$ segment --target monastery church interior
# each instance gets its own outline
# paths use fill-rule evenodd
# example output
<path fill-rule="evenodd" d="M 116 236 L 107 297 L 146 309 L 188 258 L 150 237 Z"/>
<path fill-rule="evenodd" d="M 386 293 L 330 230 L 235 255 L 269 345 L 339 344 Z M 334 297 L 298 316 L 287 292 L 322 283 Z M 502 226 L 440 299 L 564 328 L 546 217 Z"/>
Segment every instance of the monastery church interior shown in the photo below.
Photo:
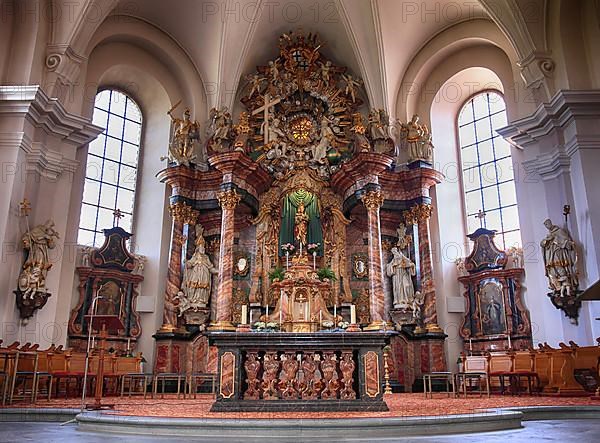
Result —
<path fill-rule="evenodd" d="M 600 205 L 595 193 L 600 187 L 600 0 L 407 1 L 385 0 L 278 1 L 244 0 L 0 0 L 0 157 L 1 161 L 0 228 L 2 267 L 0 274 L 0 338 L 5 345 L 16 341 L 86 351 L 93 315 L 106 318 L 107 350 L 118 355 L 143 355 L 147 373 L 216 372 L 244 364 L 249 375 L 262 332 L 316 337 L 323 349 L 334 349 L 337 337 L 354 335 L 360 361 L 339 353 L 340 375 L 365 365 L 364 396 L 380 385 L 369 385 L 370 367 L 379 364 L 372 346 L 389 346 L 391 388 L 410 392 L 425 372 L 456 370 L 460 354 L 573 343 L 592 347 L 600 335 L 600 304 L 581 295 L 600 279 Z M 219 379 L 222 397 L 238 396 L 233 380 Z M 348 385 L 341 398 L 363 395 Z M 319 349 L 322 366 L 331 355 Z M 253 398 L 250 375 L 245 398 Z"/>

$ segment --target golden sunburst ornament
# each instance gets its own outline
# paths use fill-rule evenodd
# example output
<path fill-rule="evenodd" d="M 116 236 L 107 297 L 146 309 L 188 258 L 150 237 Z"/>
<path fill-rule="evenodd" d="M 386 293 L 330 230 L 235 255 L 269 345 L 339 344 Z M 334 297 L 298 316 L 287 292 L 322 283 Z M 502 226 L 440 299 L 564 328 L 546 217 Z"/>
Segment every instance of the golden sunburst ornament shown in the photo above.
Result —
<path fill-rule="evenodd" d="M 303 116 L 296 119 L 291 122 L 290 127 L 292 137 L 295 143 L 300 146 L 303 146 L 307 144 L 311 141 L 312 122 L 309 118 Z"/>

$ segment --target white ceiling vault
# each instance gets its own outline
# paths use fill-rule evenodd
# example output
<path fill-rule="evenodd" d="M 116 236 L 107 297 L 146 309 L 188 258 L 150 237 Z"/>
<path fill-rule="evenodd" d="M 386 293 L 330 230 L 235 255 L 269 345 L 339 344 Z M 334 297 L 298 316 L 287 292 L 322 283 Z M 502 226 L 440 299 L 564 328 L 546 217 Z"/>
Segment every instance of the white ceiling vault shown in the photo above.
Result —
<path fill-rule="evenodd" d="M 532 48 L 542 46 L 523 24 L 519 6 L 524 0 L 506 0 L 492 5 L 492 1 L 455 0 L 184 0 L 79 0 L 79 18 L 69 23 L 54 23 L 52 42 L 57 46 L 71 48 L 73 53 L 82 54 L 82 48 L 100 23 L 97 11 L 102 10 L 104 15 L 130 15 L 148 23 L 165 34 L 177 44 L 196 68 L 205 88 L 207 100 L 206 107 L 225 106 L 232 108 L 244 82 L 244 75 L 253 71 L 256 67 L 277 56 L 278 37 L 283 33 L 300 28 L 307 32 L 318 33 L 325 42 L 322 52 L 337 64 L 348 67 L 351 72 L 364 80 L 367 99 L 371 107 L 386 108 L 393 116 L 399 89 L 408 69 L 419 53 L 435 36 L 456 25 L 474 19 L 493 20 L 505 33 L 509 33 L 511 24 L 516 20 L 519 39 L 510 39 L 515 45 L 524 42 Z M 84 17 L 92 12 L 96 13 L 95 27 Z M 548 0 L 535 0 L 543 9 Z M 516 51 L 521 56 L 531 51 Z M 53 0 L 57 5 L 67 0 Z M 543 29 L 535 33 L 542 35 Z"/>

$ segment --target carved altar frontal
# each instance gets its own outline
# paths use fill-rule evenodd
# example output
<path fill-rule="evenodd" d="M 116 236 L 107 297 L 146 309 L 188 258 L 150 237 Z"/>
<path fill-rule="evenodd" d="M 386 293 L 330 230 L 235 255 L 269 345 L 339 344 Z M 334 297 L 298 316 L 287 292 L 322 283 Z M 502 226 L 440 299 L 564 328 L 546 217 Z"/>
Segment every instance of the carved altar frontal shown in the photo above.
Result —
<path fill-rule="evenodd" d="M 383 348 L 395 332 L 374 333 L 244 333 L 217 332 L 209 334 L 209 341 L 218 347 L 218 380 L 217 397 L 211 411 L 326 411 L 330 410 L 353 411 L 388 411 L 387 406 L 383 399 L 383 379 L 384 375 Z"/>

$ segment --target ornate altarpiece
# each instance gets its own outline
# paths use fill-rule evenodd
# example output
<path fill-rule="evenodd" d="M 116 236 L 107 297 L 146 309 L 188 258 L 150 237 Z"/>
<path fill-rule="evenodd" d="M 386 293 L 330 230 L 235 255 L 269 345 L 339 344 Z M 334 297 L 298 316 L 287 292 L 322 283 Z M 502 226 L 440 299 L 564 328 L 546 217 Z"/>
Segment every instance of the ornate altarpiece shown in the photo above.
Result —
<path fill-rule="evenodd" d="M 208 161 L 205 166 L 172 163 L 157 175 L 170 189 L 173 230 L 162 328 L 156 333 L 157 347 L 155 368 L 158 372 L 239 370 L 246 367 L 248 354 L 220 349 L 218 356 L 208 341 L 216 342 L 233 333 L 241 317 L 240 304 L 248 305 L 250 324 L 259 321 L 281 323 L 284 331 L 319 335 L 325 321 L 351 321 L 352 304 L 357 308 L 356 329 L 381 334 L 393 342 L 393 381 L 403 383 L 408 390 L 421 372 L 444 370 L 443 341 L 445 337 L 437 324 L 428 221 L 431 211 L 430 188 L 441 181 L 442 176 L 425 161 L 406 167 L 396 164 L 397 149 L 389 134 L 389 119 L 383 110 L 371 110 L 367 119 L 360 113 L 365 107 L 360 80 L 326 58 L 317 35 L 290 32 L 279 39 L 279 57 L 252 73 L 241 102 L 245 108 L 235 126 L 227 109 L 213 110 L 207 149 Z M 389 242 L 397 242 L 397 226 L 408 221 L 406 253 L 417 262 L 415 283 L 424 299 L 417 324 L 397 325 L 401 336 L 392 332 L 390 283 L 382 270 L 390 255 Z M 209 316 L 201 323 L 189 324 L 177 310 L 184 265 L 194 252 L 194 226 L 201 223 L 211 261 L 219 271 L 213 282 Z M 380 349 L 367 366 L 357 365 L 358 350 L 350 352 L 354 369 L 377 366 L 378 379 L 383 375 Z M 280 345 L 272 349 L 273 367 L 282 368 L 287 357 Z M 226 394 L 239 398 L 241 386 L 232 386 L 232 379 L 221 379 Z M 307 213 L 307 224 L 299 230 L 298 211 Z M 342 353 L 335 356 L 334 371 L 341 370 Z M 281 246 L 293 244 L 294 252 L 289 257 Z M 301 356 L 302 349 L 292 349 L 293 338 L 290 334 L 290 352 Z M 322 278 L 317 275 L 324 270 L 335 278 Z M 337 332 L 340 342 L 351 332 Z M 272 278 L 277 269 L 283 278 Z M 341 392 L 333 393 L 339 400 Z"/>
<path fill-rule="evenodd" d="M 473 242 L 473 248 L 470 255 L 465 260 L 465 268 L 469 275 L 459 276 L 459 280 L 465 288 L 464 296 L 466 303 L 465 317 L 459 333 L 464 341 L 464 349 L 468 352 L 486 351 L 510 347 L 514 349 L 528 349 L 532 344 L 532 334 L 529 313 L 524 305 L 521 282 L 524 275 L 524 269 L 520 267 L 507 268 L 508 258 L 506 252 L 498 249 L 494 242 L 495 231 L 480 228 L 468 236 Z"/>
<path fill-rule="evenodd" d="M 76 268 L 79 278 L 79 300 L 76 306 L 71 312 L 68 329 L 69 335 L 69 347 L 83 351 L 87 349 L 88 327 L 88 320 L 93 311 L 94 316 L 114 317 L 120 321 L 115 324 L 122 324 L 124 329 L 108 329 L 107 349 L 111 348 L 122 354 L 130 353 L 134 350 L 137 340 L 141 334 L 140 318 L 136 308 L 136 300 L 139 294 L 139 285 L 143 280 L 143 276 L 138 273 L 140 269 L 139 258 L 130 253 L 126 244 L 131 235 L 119 227 L 104 230 L 105 240 L 101 248 L 87 248 L 83 252 L 82 266 Z"/>

